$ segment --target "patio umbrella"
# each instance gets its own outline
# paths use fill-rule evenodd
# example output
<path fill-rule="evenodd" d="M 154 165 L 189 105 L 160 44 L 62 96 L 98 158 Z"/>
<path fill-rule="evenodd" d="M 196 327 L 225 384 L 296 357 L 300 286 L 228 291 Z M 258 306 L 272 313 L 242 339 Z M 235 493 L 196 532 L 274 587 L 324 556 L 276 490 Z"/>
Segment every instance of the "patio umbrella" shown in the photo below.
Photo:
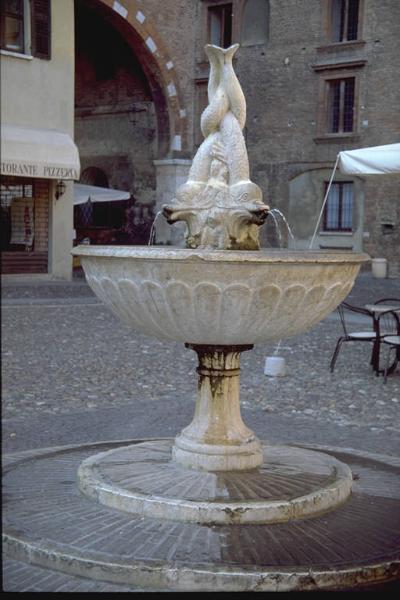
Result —
<path fill-rule="evenodd" d="M 400 173 L 400 143 L 340 152 L 339 156 L 338 167 L 342 173 L 353 174 L 374 175 L 381 174 Z"/>
<path fill-rule="evenodd" d="M 130 198 L 131 194 L 129 192 L 107 188 L 82 184 L 78 183 L 74 183 L 74 205 L 84 204 L 90 199 L 91 203 L 98 202 L 105 202 L 126 200 Z"/>

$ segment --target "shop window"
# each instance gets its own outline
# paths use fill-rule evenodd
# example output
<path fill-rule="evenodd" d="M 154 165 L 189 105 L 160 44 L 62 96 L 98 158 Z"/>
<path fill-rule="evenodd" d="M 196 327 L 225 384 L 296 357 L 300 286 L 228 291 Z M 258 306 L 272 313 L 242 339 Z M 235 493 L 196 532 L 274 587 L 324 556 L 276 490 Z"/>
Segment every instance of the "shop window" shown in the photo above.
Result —
<path fill-rule="evenodd" d="M 328 81 L 328 133 L 345 133 L 352 132 L 354 128 L 354 114 L 355 92 L 355 77 L 349 78 L 337 79 Z"/>
<path fill-rule="evenodd" d="M 0 196 L 1 224 L 1 250 L 7 251 L 33 250 L 35 230 L 34 219 L 35 221 L 33 187 L 32 183 L 17 184 L 1 185 Z"/>
<path fill-rule="evenodd" d="M 360 2 L 359 0 L 331 0 L 331 42 L 344 42 L 357 40 L 359 35 L 359 24 Z"/>
<path fill-rule="evenodd" d="M 269 0 L 247 0 L 244 6 L 241 35 L 241 45 L 246 46 L 264 44 L 267 42 L 269 34 Z"/>
<path fill-rule="evenodd" d="M 354 195 L 352 182 L 336 182 L 331 185 L 324 212 L 323 225 L 323 231 L 330 232 L 352 232 L 353 228 L 353 209 Z M 325 184 L 325 194 L 328 185 L 327 181 Z"/>
<path fill-rule="evenodd" d="M 232 43 L 232 26 L 233 12 L 232 3 L 227 4 L 222 4 L 208 7 L 208 40 L 210 44 L 225 48 L 229 47 Z"/>
<path fill-rule="evenodd" d="M 1 49 L 20 54 L 30 54 L 38 58 L 46 59 L 50 59 L 50 48 L 51 44 L 50 31 L 51 27 L 50 0 L 2 0 L 1 5 L 2 9 L 0 15 L 1 20 L 0 25 Z"/>

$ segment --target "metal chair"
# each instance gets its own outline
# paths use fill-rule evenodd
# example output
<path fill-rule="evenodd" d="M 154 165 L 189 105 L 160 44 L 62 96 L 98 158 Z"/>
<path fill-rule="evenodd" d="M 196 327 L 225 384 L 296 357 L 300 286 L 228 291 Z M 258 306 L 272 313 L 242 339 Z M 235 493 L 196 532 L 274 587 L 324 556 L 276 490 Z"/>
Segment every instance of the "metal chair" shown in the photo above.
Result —
<path fill-rule="evenodd" d="M 375 369 L 377 375 L 386 371 L 386 376 L 395 370 L 398 362 L 398 353 L 396 353 L 394 360 L 392 364 L 386 363 L 380 366 L 380 346 L 386 336 L 400 336 L 400 299 L 396 298 L 387 298 L 376 301 L 373 306 L 379 310 L 375 310 L 370 306 L 368 306 L 373 315 L 374 323 L 374 329 L 377 334 L 373 350 L 372 363 Z M 389 352 L 388 361 L 392 353 Z M 384 310 L 386 304 L 388 310 Z M 397 309 L 393 307 L 398 307 Z"/>
<path fill-rule="evenodd" d="M 387 376 L 390 368 L 392 368 L 392 372 L 395 369 L 400 359 L 400 335 L 394 335 L 392 336 L 386 336 L 382 338 L 382 342 L 389 345 L 389 349 L 388 350 L 386 363 L 384 371 L 384 383 L 386 384 L 387 380 Z M 394 349 L 396 353 L 395 356 L 394 369 L 393 366 L 389 368 L 391 353 Z"/>
<path fill-rule="evenodd" d="M 356 341 L 371 342 L 375 342 L 377 338 L 377 332 L 375 327 L 374 329 L 374 315 L 369 310 L 351 305 L 345 302 L 342 302 L 337 309 L 339 313 L 344 333 L 345 334 L 338 339 L 330 364 L 330 371 L 333 372 L 339 351 L 343 342 Z M 369 317 L 371 320 L 371 328 L 364 330 L 352 332 L 349 331 L 346 324 L 346 312 L 349 312 Z M 371 364 L 373 364 L 373 355 L 371 358 Z"/>

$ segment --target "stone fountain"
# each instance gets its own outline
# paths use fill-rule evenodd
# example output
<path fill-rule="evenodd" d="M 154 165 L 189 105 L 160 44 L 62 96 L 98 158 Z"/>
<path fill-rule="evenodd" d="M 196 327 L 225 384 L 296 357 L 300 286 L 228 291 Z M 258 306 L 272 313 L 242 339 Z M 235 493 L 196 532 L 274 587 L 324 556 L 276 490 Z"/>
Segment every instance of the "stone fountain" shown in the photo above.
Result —
<path fill-rule="evenodd" d="M 100 299 L 125 321 L 140 331 L 164 340 L 182 341 L 199 355 L 199 391 L 193 422 L 176 437 L 172 449 L 170 469 L 178 465 L 201 472 L 229 471 L 234 472 L 260 468 L 264 463 L 262 444 L 243 422 L 240 415 L 239 396 L 240 353 L 251 349 L 255 343 L 281 339 L 305 331 L 332 311 L 348 294 L 365 256 L 349 253 L 260 251 L 258 233 L 270 210 L 263 201 L 261 189 L 250 180 L 247 152 L 242 132 L 246 118 L 245 99 L 231 62 L 238 47 L 237 43 L 226 50 L 209 44 L 206 49 L 211 65 L 208 89 L 209 104 L 201 116 L 201 128 L 205 138 L 194 158 L 187 182 L 178 189 L 174 201 L 162 208 L 169 223 L 182 220 L 187 224 L 186 249 L 169 249 L 157 247 L 78 247 L 73 253 L 80 256 L 88 283 Z M 339 472 L 337 481 L 319 494 L 334 502 L 342 502 L 350 492 L 351 472 L 328 459 L 327 471 Z M 242 499 L 239 513 L 220 508 L 224 521 L 270 520 L 269 502 L 255 510 L 245 507 Z M 301 505 L 308 504 L 308 510 L 321 511 L 321 505 L 313 493 L 305 502 L 301 492 Z M 80 483 L 88 491 L 86 467 Z M 154 502 L 141 497 L 140 501 L 150 510 Z M 195 513 L 201 512 L 205 522 L 208 518 L 202 506 Z M 266 464 L 274 451 L 266 449 Z M 325 457 L 318 455 L 318 470 Z M 288 513 L 288 506 L 282 504 L 283 515 Z M 166 497 L 164 510 L 168 513 L 169 501 Z M 215 521 L 215 509 L 209 519 Z"/>
<path fill-rule="evenodd" d="M 178 189 L 175 197 L 162 211 L 170 223 L 182 220 L 187 224 L 186 248 L 79 246 L 72 253 L 80 257 L 88 282 L 95 293 L 118 317 L 137 330 L 161 340 L 181 342 L 198 354 L 198 394 L 193 421 L 174 438 L 110 445 L 103 452 L 92 453 L 79 463 L 77 479 L 82 498 L 115 514 L 136 532 L 158 526 L 158 532 L 146 558 L 135 554 L 128 539 L 121 555 L 105 566 L 105 558 L 88 559 L 78 550 L 72 562 L 66 559 L 55 567 L 92 577 L 177 590 L 275 590 L 316 589 L 393 577 L 393 562 L 370 566 L 363 559 L 355 568 L 350 560 L 336 570 L 331 566 L 339 555 L 335 518 L 352 500 L 353 475 L 349 466 L 330 453 L 302 447 L 269 445 L 260 441 L 241 419 L 239 400 L 240 354 L 258 343 L 279 340 L 305 331 L 329 315 L 348 294 L 366 256 L 349 252 L 260 250 L 258 233 L 269 212 L 259 187 L 250 180 L 247 152 L 242 132 L 246 118 L 246 102 L 231 62 L 239 45 L 224 49 L 209 45 L 205 48 L 211 64 L 208 90 L 209 104 L 200 118 L 204 140 L 194 158 L 187 182 Z M 165 560 L 159 557 L 167 529 L 178 541 L 174 552 L 170 549 Z M 250 558 L 233 560 L 243 543 Z M 283 555 L 274 545 L 283 531 Z M 214 560 L 210 535 L 219 550 Z M 126 563 L 121 559 L 132 550 L 133 554 Z M 80 564 L 74 572 L 70 564 Z"/>

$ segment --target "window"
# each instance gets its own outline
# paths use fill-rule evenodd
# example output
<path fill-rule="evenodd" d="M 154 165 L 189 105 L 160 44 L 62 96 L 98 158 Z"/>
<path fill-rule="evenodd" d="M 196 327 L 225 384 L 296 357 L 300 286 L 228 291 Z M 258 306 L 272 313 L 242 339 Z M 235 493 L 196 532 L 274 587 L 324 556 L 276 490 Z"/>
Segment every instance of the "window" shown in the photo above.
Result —
<path fill-rule="evenodd" d="M 229 47 L 232 43 L 232 19 L 233 15 L 232 4 L 224 4 L 208 7 L 208 37 L 209 43 L 225 48 Z"/>
<path fill-rule="evenodd" d="M 242 21 L 241 40 L 241 46 L 248 46 L 264 44 L 268 41 L 269 29 L 269 0 L 247 0 L 244 6 Z"/>
<path fill-rule="evenodd" d="M 25 49 L 24 10 L 25 6 L 24 0 L 2 0 L 1 23 L 1 49 L 19 53 L 24 53 Z"/>
<path fill-rule="evenodd" d="M 201 129 L 201 115 L 204 110 L 208 105 L 208 95 L 207 80 L 199 80 L 196 83 L 195 93 L 196 91 L 195 99 L 195 103 L 196 117 L 194 125 L 195 126 L 194 135 L 194 142 L 196 147 L 200 146 L 204 139 Z"/>
<path fill-rule="evenodd" d="M 337 79 L 328 81 L 328 133 L 345 133 L 352 132 L 354 128 L 354 112 L 355 90 L 355 77 Z"/>
<path fill-rule="evenodd" d="M 32 181 L 28 183 L 2 184 L 0 193 L 1 229 L 1 250 L 17 250 L 32 249 L 34 241 L 34 207 L 33 186 Z"/>
<path fill-rule="evenodd" d="M 1 0 L 1 49 L 20 54 L 31 54 L 37 58 L 50 59 L 51 51 L 50 26 L 51 26 L 50 15 L 50 0 Z"/>
<path fill-rule="evenodd" d="M 353 41 L 358 39 L 359 31 L 359 16 L 360 4 L 359 0 L 331 0 L 331 37 L 333 42 L 338 42 Z"/>
<path fill-rule="evenodd" d="M 336 182 L 331 185 L 324 212 L 323 231 L 346 232 L 351 232 L 353 228 L 353 182 Z M 325 184 L 325 194 L 328 185 L 327 181 Z"/>

